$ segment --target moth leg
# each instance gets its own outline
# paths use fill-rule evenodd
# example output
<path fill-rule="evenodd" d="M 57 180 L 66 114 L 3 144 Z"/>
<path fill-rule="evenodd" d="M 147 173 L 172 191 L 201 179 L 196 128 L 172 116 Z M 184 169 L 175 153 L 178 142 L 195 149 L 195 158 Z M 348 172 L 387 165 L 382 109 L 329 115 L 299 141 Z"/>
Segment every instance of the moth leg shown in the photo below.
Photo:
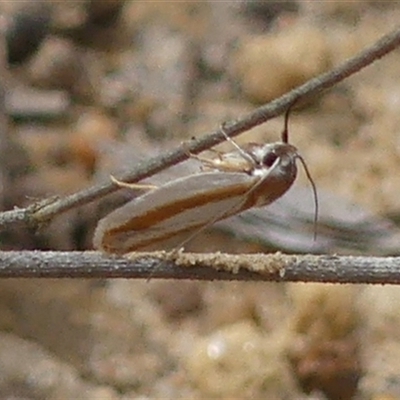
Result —
<path fill-rule="evenodd" d="M 114 176 L 110 175 L 110 178 L 112 182 L 120 187 L 135 190 L 139 189 L 144 190 L 150 190 L 155 189 L 159 186 L 149 184 L 131 183 L 124 182 L 117 179 Z"/>
<path fill-rule="evenodd" d="M 203 164 L 202 167 L 206 169 L 212 169 L 224 172 L 247 172 L 247 169 L 240 165 L 236 164 L 233 163 L 228 160 L 224 160 L 221 156 L 221 159 L 211 159 L 195 155 L 190 155 L 192 156 L 190 157 L 195 159 Z"/>
<path fill-rule="evenodd" d="M 247 152 L 229 136 L 228 135 L 225 130 L 226 122 L 223 122 L 220 126 L 220 130 L 221 132 L 224 136 L 227 141 L 233 145 L 233 146 L 245 160 L 249 162 L 253 165 L 257 165 L 257 162 L 251 154 Z"/>
<path fill-rule="evenodd" d="M 218 168 L 218 166 L 220 162 L 221 159 L 222 161 L 222 153 L 216 151 L 218 154 L 218 160 L 216 160 L 201 156 L 194 154 L 191 153 L 188 149 L 184 147 L 184 150 L 189 158 L 192 159 L 196 160 L 203 164 L 205 166 L 211 168 Z"/>
<path fill-rule="evenodd" d="M 248 172 L 249 168 L 245 168 L 241 165 L 237 163 L 233 163 L 228 159 L 225 158 L 223 153 L 217 150 L 211 149 L 207 150 L 213 152 L 217 154 L 217 157 L 213 159 L 193 154 L 186 148 L 184 149 L 189 158 L 194 159 L 198 161 L 203 164 L 202 169 L 206 168 L 215 169 L 219 171 L 226 172 Z M 246 161 L 250 161 L 250 165 L 253 166 L 255 162 L 252 158 L 250 154 L 247 154 L 244 150 L 240 148 L 240 154 L 244 159 L 242 152 L 247 155 Z M 234 144 L 239 147 L 236 143 Z"/>
<path fill-rule="evenodd" d="M 209 167 L 217 168 L 220 162 L 219 160 L 209 159 L 211 158 L 204 157 L 190 153 L 189 156 L 192 159 L 194 159 Z"/>

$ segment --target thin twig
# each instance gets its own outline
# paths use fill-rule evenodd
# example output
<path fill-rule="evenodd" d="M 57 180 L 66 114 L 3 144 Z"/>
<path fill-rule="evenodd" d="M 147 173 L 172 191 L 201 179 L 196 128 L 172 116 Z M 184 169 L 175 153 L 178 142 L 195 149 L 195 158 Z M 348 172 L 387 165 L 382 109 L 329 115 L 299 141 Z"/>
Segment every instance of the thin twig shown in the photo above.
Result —
<path fill-rule="evenodd" d="M 331 87 L 392 51 L 400 45 L 400 29 L 384 36 L 374 44 L 332 70 L 308 81 L 300 86 L 232 123 L 224 125 L 227 134 L 233 137 L 267 121 L 285 111 L 294 101 L 313 96 L 322 91 Z M 39 207 L 33 206 L 29 208 L 13 210 L 0 214 L 0 226 L 4 226 L 18 222 L 24 221 L 32 225 L 38 225 L 51 219 L 56 215 L 98 199 L 119 189 L 118 185 L 110 182 L 87 189 Z M 130 173 L 117 179 L 126 182 L 136 182 L 155 174 L 160 171 L 187 159 L 189 153 L 196 154 L 224 141 L 226 137 L 218 130 L 198 140 L 194 140 L 166 153 L 141 164 Z"/>
<path fill-rule="evenodd" d="M 270 254 L 235 255 L 213 254 L 195 254 L 187 253 L 179 254 L 173 259 L 164 253 L 136 253 L 133 259 L 105 256 L 98 252 L 66 252 L 17 251 L 13 252 L 0 252 L 0 278 L 127 278 L 146 279 L 150 278 L 205 280 L 220 280 L 302 282 L 358 283 L 378 284 L 400 284 L 400 257 L 370 257 L 294 255 Z"/>

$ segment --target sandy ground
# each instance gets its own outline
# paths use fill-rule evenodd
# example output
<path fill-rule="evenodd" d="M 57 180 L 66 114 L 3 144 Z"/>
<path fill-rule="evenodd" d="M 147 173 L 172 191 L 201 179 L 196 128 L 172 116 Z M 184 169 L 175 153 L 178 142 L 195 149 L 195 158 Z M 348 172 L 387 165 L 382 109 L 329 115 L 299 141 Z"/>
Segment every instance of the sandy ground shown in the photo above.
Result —
<path fill-rule="evenodd" d="M 1 175 L 3 182 L 0 200 L 4 209 L 27 205 L 35 198 L 72 193 L 130 169 L 139 160 L 216 129 L 222 122 L 239 117 L 320 73 L 334 67 L 398 26 L 400 3 L 375 1 L 197 2 L 147 2 L 114 0 L 53 3 L 18 3 L 1 5 L 5 17 L 10 66 L 2 80 L 8 106 L 9 125 L 3 134 Z M 347 286 L 343 285 L 136 281 L 9 280 L 0 282 L 0 398 L 5 399 L 210 399 L 289 399 L 338 400 L 355 399 L 392 400 L 400 398 L 399 292 L 396 287 Z M 396 51 L 308 103 L 293 114 L 290 123 L 291 142 L 299 148 L 320 188 L 396 224 L 400 207 L 399 145 L 400 53 Z M 3 249 L 91 250 L 92 234 L 98 219 L 130 196 L 124 192 L 60 217 L 38 234 L 20 228 L 2 234 Z M 216 232 L 202 237 L 192 245 L 195 250 L 235 252 L 269 251 L 265 247 Z M 26 59 L 24 44 L 16 44 L 13 25 L 23 15 L 40 15 L 33 20 L 46 26 L 43 42 Z M 281 117 L 238 137 L 238 143 L 278 141 L 282 126 Z M 298 184 L 307 185 L 303 175 Z"/>

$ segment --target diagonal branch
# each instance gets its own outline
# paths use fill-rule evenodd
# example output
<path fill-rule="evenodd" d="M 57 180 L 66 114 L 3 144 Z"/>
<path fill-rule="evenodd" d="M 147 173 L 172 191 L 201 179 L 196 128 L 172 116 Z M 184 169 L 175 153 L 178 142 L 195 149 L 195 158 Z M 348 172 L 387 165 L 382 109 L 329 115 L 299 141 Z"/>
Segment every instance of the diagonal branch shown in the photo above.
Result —
<path fill-rule="evenodd" d="M 322 282 L 339 283 L 400 284 L 400 257 L 364 257 L 316 255 L 251 254 L 247 255 L 208 254 L 179 253 L 172 256 L 167 253 L 136 253 L 132 258 L 105 256 L 98 252 L 67 252 L 14 251 L 10 252 L 0 252 L 0 278 L 112 278 L 151 279 L 160 278 L 165 279 L 220 280 L 302 282 Z"/>
<path fill-rule="evenodd" d="M 384 36 L 374 44 L 330 71 L 308 81 L 300 86 L 269 103 L 256 109 L 251 113 L 224 127 L 226 133 L 232 137 L 240 134 L 277 116 L 283 112 L 295 101 L 313 96 L 322 91 L 331 87 L 392 51 L 400 45 L 400 29 Z M 108 183 L 92 187 L 61 199 L 42 202 L 23 209 L 17 209 L 0 214 L 0 226 L 5 226 L 19 222 L 24 222 L 35 226 L 47 221 L 56 215 L 91 202 L 119 189 L 118 185 L 108 181 Z M 226 137 L 218 130 L 210 134 L 181 146 L 165 154 L 140 164 L 135 170 L 118 179 L 127 182 L 136 182 L 155 174 L 160 171 L 187 159 L 189 152 L 196 154 L 224 141 Z"/>

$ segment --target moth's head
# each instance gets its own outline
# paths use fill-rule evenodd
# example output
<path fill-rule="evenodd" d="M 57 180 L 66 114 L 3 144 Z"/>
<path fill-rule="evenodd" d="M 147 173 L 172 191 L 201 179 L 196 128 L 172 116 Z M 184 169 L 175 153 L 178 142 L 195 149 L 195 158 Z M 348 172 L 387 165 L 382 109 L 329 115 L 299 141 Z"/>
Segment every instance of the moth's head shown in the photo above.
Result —
<path fill-rule="evenodd" d="M 256 166 L 254 172 L 257 176 L 257 170 L 269 171 L 273 171 L 279 174 L 288 175 L 296 175 L 297 168 L 296 167 L 296 160 L 299 156 L 297 148 L 287 143 L 282 143 L 278 142 L 263 145 L 253 146 L 251 153 L 254 159 Z"/>

